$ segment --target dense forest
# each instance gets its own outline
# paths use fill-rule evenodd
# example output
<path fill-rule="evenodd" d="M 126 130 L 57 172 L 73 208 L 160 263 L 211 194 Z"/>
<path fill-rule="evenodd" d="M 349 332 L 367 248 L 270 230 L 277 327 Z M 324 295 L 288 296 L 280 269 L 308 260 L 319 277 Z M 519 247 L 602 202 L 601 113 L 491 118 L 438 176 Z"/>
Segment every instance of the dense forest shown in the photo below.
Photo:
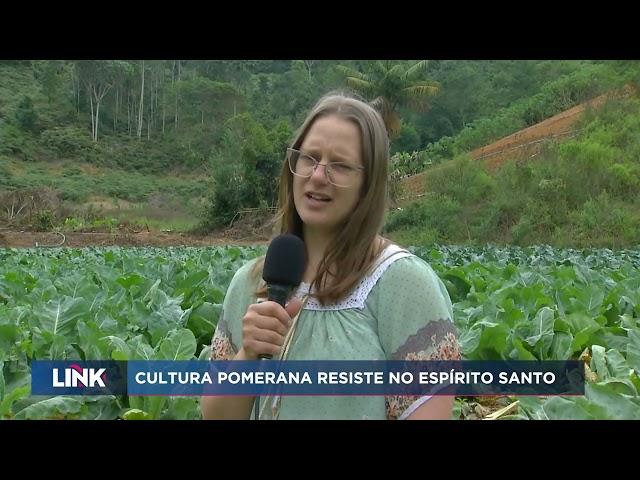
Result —
<path fill-rule="evenodd" d="M 561 61 L 557 60 L 471 61 L 447 60 L 418 61 L 238 60 L 135 60 L 63 61 L 0 61 L 0 191 L 6 223 L 15 224 L 21 219 L 16 213 L 25 194 L 38 197 L 47 206 L 29 217 L 32 226 L 40 228 L 81 228 L 92 222 L 108 222 L 117 213 L 122 218 L 153 220 L 178 228 L 212 229 L 226 224 L 240 208 L 273 206 L 278 174 L 285 148 L 310 107 L 321 95 L 335 89 L 353 90 L 382 109 L 392 138 L 393 170 L 397 176 L 418 172 L 434 164 L 458 158 L 470 150 L 529 126 L 601 93 L 638 81 L 638 61 Z M 489 235 L 499 216 L 473 231 L 465 220 L 464 237 L 424 223 L 434 208 L 456 215 L 450 203 L 465 204 L 456 192 L 439 192 L 435 205 L 413 207 L 425 213 L 391 217 L 390 232 L 399 228 L 420 229 L 422 240 L 481 241 L 494 240 L 521 241 L 550 240 L 550 228 L 520 226 L 519 235 Z M 630 156 L 616 171 L 632 187 L 637 175 L 637 160 L 632 159 L 634 149 L 618 139 L 608 157 Z M 570 206 L 579 208 L 601 196 L 615 203 L 618 194 L 606 187 L 590 195 L 576 197 Z M 502 187 L 514 182 L 490 178 L 478 195 L 507 195 Z M 588 147 L 568 147 L 546 156 L 570 161 Z M 621 121 L 617 113 L 609 113 L 606 121 Z M 464 172 L 473 172 L 476 166 L 463 166 Z M 525 221 L 515 218 L 509 228 Z M 635 232 L 624 237 L 636 241 Z"/>

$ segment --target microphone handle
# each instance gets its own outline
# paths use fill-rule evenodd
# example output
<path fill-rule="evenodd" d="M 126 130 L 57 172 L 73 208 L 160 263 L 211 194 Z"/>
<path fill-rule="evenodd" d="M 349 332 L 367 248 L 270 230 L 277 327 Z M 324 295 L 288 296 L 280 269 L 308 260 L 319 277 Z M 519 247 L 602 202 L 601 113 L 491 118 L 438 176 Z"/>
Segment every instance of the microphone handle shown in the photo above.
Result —
<path fill-rule="evenodd" d="M 279 304 L 284 308 L 285 306 L 291 290 L 289 286 L 278 284 L 267 284 L 267 295 L 269 301 L 273 301 Z M 262 360 L 267 359 L 271 359 L 273 355 L 267 354 L 261 354 L 257 357 Z"/>
<path fill-rule="evenodd" d="M 290 293 L 291 288 L 284 285 L 276 284 L 267 284 L 267 295 L 269 301 L 273 301 L 279 304 L 284 308 Z M 260 397 L 258 394 L 255 399 L 254 410 L 254 416 L 255 420 L 259 420 L 260 408 Z M 273 358 L 271 354 L 259 354 L 258 358 L 262 361 Z"/>

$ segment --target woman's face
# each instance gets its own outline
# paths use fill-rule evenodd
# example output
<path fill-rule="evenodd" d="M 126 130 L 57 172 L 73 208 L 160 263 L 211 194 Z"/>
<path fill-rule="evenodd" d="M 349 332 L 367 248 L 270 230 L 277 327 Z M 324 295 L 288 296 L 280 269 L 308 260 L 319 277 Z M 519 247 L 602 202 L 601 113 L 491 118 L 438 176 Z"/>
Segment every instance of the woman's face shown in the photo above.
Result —
<path fill-rule="evenodd" d="M 329 115 L 315 120 L 299 149 L 303 153 L 317 160 L 320 164 L 308 179 L 295 175 L 293 179 L 293 190 L 295 207 L 306 228 L 325 233 L 334 233 L 353 211 L 359 201 L 360 191 L 364 181 L 364 170 L 350 170 L 344 166 L 334 169 L 334 180 L 348 177 L 348 187 L 334 185 L 330 182 L 324 165 L 334 162 L 340 162 L 352 167 L 363 167 L 362 148 L 359 127 L 354 123 L 335 115 Z"/>

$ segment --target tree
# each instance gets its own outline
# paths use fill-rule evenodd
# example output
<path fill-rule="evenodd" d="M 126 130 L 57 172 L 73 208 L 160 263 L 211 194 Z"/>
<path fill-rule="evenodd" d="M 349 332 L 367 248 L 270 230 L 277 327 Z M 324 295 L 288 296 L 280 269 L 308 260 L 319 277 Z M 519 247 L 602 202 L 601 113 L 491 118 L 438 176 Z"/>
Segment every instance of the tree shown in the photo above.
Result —
<path fill-rule="evenodd" d="M 205 123 L 210 124 L 222 123 L 223 119 L 231 117 L 235 115 L 244 108 L 244 98 L 240 91 L 231 84 L 213 81 L 203 77 L 196 76 L 187 80 L 182 80 L 179 84 L 179 93 L 184 105 L 188 107 L 191 112 L 196 114 L 192 120 L 204 125 Z"/>
<path fill-rule="evenodd" d="M 395 137 L 399 133 L 401 126 L 401 121 L 397 112 L 397 108 L 405 106 L 419 110 L 426 110 L 428 106 L 427 99 L 439 92 L 440 86 L 436 83 L 419 78 L 426 69 L 429 61 L 422 60 L 412 64 L 400 63 L 386 60 L 367 62 L 368 69 L 367 73 L 341 65 L 336 68 L 346 77 L 346 84 L 363 95 L 370 100 L 370 104 L 380 112 L 391 137 Z"/>
<path fill-rule="evenodd" d="M 140 101 L 138 113 L 137 136 L 139 139 L 141 138 L 142 130 L 144 106 L 144 96 L 145 74 L 145 65 L 144 60 L 142 60 L 141 67 L 141 80 Z"/>
<path fill-rule="evenodd" d="M 85 86 L 90 100 L 92 131 L 92 140 L 97 143 L 100 113 L 100 107 L 103 99 L 112 86 L 115 80 L 116 74 L 119 70 L 126 67 L 125 62 L 117 61 L 80 60 L 75 62 L 76 73 L 79 80 Z"/>
<path fill-rule="evenodd" d="M 269 206 L 275 204 L 277 193 L 277 183 L 286 148 L 293 134 L 292 130 L 287 122 L 279 122 L 273 130 L 268 131 L 247 112 L 226 120 L 219 148 L 213 156 L 212 168 L 213 172 L 213 187 L 209 202 L 205 207 L 200 228 L 204 230 L 227 225 L 241 208 Z"/>
<path fill-rule="evenodd" d="M 308 70 L 309 79 L 310 83 L 312 80 L 312 76 L 311 69 L 313 65 L 316 61 L 314 60 L 305 60 L 303 61 Z"/>
<path fill-rule="evenodd" d="M 15 119 L 17 123 L 23 130 L 28 131 L 34 131 L 37 117 L 37 115 L 34 109 L 33 104 L 31 97 L 25 95 L 22 98 L 15 113 Z"/>
<path fill-rule="evenodd" d="M 130 98 L 133 87 L 137 78 L 134 65 L 131 62 L 123 61 L 118 63 L 118 66 L 113 73 L 112 80 L 112 105 L 110 106 L 113 123 L 113 130 L 115 134 L 118 129 L 118 124 L 120 117 L 120 111 L 126 99 L 127 107 L 127 127 L 129 130 L 130 116 Z"/>
<path fill-rule="evenodd" d="M 291 61 L 290 70 L 282 74 L 269 75 L 269 83 L 261 85 L 264 89 L 260 92 L 254 90 L 254 104 L 266 105 L 264 98 L 268 99 L 267 110 L 271 112 L 271 119 L 276 121 L 280 118 L 287 118 L 294 124 L 300 124 L 307 110 L 313 105 L 320 93 L 318 86 L 314 81 L 309 79 L 307 68 L 302 60 Z"/>
<path fill-rule="evenodd" d="M 396 138 L 392 149 L 392 153 L 399 152 L 408 152 L 417 151 L 420 147 L 420 136 L 415 128 L 410 123 L 403 123 L 400 132 Z"/>
<path fill-rule="evenodd" d="M 32 65 L 34 76 L 40 83 L 42 91 L 48 100 L 49 104 L 51 104 L 57 95 L 62 84 L 63 78 L 64 62 L 55 60 L 46 60 L 42 61 L 33 61 Z"/>

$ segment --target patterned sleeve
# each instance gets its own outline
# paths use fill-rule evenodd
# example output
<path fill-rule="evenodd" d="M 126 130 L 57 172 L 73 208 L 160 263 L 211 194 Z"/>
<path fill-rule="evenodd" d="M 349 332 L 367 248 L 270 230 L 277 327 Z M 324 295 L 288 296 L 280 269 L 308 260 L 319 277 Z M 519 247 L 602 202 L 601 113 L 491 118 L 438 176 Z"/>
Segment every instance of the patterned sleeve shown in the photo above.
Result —
<path fill-rule="evenodd" d="M 225 317 L 225 311 L 223 306 L 212 340 L 211 349 L 211 360 L 232 360 L 238 352 L 238 350 L 233 344 L 231 340 L 231 335 Z"/>
<path fill-rule="evenodd" d="M 445 286 L 430 266 L 418 257 L 412 256 L 396 260 L 384 273 L 376 286 L 377 294 L 377 309 L 378 332 L 381 344 L 388 360 L 457 360 L 462 359 L 453 321 L 453 310 L 450 298 Z M 386 396 L 387 419 L 404 419 L 431 397 L 406 396 Z"/>
<path fill-rule="evenodd" d="M 252 302 L 253 287 L 249 277 L 249 272 L 253 262 L 249 262 L 237 271 L 231 281 L 224 299 L 217 325 L 212 339 L 211 348 L 211 360 L 232 360 L 240 349 L 242 344 L 242 319 L 248 307 Z"/>

